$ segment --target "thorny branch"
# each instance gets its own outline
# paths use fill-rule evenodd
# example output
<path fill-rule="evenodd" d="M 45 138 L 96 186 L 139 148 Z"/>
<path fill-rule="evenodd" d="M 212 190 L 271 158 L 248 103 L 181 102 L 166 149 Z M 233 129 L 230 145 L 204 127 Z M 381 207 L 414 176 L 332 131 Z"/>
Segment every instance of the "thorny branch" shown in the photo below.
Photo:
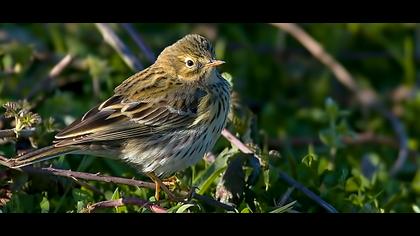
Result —
<path fill-rule="evenodd" d="M 51 168 L 52 167 L 38 168 L 27 166 L 19 169 L 25 172 L 35 174 L 43 174 L 48 175 L 59 176 L 69 178 L 73 180 L 78 179 L 97 181 L 116 184 L 121 184 L 138 187 L 151 189 L 155 189 L 155 184 L 151 182 L 142 181 L 133 179 L 129 179 L 120 177 L 108 176 L 102 175 L 98 173 L 96 174 L 67 170 Z M 215 207 L 219 207 L 229 211 L 233 211 L 234 207 L 217 201 L 209 197 L 204 196 L 193 192 L 192 198 L 199 200 L 207 204 Z M 8 163 L 8 159 L 0 156 L 0 165 L 6 166 L 10 168 L 10 166 Z"/>
<path fill-rule="evenodd" d="M 167 210 L 161 207 L 156 204 L 154 204 L 145 200 L 132 197 L 124 197 L 119 199 L 113 200 L 103 201 L 95 203 L 86 207 L 83 212 L 87 212 L 90 213 L 99 208 L 110 208 L 122 206 L 127 205 L 135 205 L 148 208 L 149 210 L 155 213 L 167 213 Z"/>
<path fill-rule="evenodd" d="M 325 51 L 323 47 L 300 27 L 296 24 L 290 23 L 272 23 L 272 25 L 290 34 L 306 48 L 313 56 L 324 64 L 328 68 L 332 71 L 338 81 L 341 83 L 352 92 L 353 92 L 360 103 L 365 107 L 372 108 L 384 116 L 390 122 L 399 142 L 399 154 L 390 172 L 391 176 L 395 176 L 399 172 L 406 160 L 409 152 L 408 147 L 408 138 L 402 122 L 392 113 L 388 111 L 378 98 L 375 92 L 371 89 L 361 89 L 347 69 L 342 65 L 333 57 L 329 53 Z"/>

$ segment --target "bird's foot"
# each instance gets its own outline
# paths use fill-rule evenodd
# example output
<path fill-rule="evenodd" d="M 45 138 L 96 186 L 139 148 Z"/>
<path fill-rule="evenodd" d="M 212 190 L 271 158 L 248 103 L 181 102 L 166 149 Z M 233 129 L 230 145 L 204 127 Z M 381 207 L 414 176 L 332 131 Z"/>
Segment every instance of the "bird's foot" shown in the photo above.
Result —
<path fill-rule="evenodd" d="M 177 177 L 175 176 L 173 176 L 162 180 L 163 184 L 165 184 L 169 189 L 173 190 L 179 181 Z"/>

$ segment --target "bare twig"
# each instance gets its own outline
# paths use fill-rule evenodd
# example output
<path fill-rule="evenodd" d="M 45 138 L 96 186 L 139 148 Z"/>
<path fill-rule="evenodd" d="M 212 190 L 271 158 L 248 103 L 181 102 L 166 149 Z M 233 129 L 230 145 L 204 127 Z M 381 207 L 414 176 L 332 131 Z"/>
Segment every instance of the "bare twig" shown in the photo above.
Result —
<path fill-rule="evenodd" d="M 123 198 L 112 200 L 98 202 L 94 204 L 88 206 L 85 210 L 85 212 L 89 212 L 89 213 L 99 208 L 108 208 L 117 207 L 125 205 L 136 205 L 142 207 L 146 207 L 153 212 L 158 213 L 167 213 L 166 209 L 145 200 L 133 197 L 123 197 Z"/>
<path fill-rule="evenodd" d="M 14 130 L 12 129 L 8 129 L 4 130 L 0 130 L 0 139 L 3 138 L 16 138 L 16 134 Z M 35 133 L 35 129 L 24 129 L 18 132 L 20 137 L 26 137 L 24 138 L 30 137 Z"/>
<path fill-rule="evenodd" d="M 52 80 L 56 77 L 68 66 L 69 66 L 73 59 L 72 55 L 68 54 L 63 58 L 53 67 L 49 73 L 49 75 L 45 78 L 32 89 L 26 99 L 31 100 L 40 90 L 45 89 L 50 87 Z"/>
<path fill-rule="evenodd" d="M 326 202 L 318 196 L 303 185 L 289 176 L 285 173 L 281 171 L 280 170 L 279 177 L 292 186 L 293 186 L 297 189 L 302 192 L 307 196 L 317 203 L 329 212 L 332 213 L 338 213 L 338 212 L 333 206 Z"/>
<path fill-rule="evenodd" d="M 105 41 L 116 50 L 121 57 L 124 61 L 132 70 L 137 71 L 141 70 L 144 68 L 142 64 L 130 50 L 117 35 L 108 24 L 104 23 L 95 23 L 96 26 L 102 35 Z"/>
<path fill-rule="evenodd" d="M 143 52 L 146 56 L 146 57 L 149 61 L 150 62 L 154 62 L 156 59 L 156 57 L 151 49 L 144 41 L 141 36 L 135 29 L 132 25 L 131 23 L 121 23 L 122 27 L 127 31 L 137 45 Z"/>
<path fill-rule="evenodd" d="M 337 61 L 329 54 L 327 53 L 321 45 L 301 28 L 298 25 L 290 23 L 273 23 L 271 24 L 287 32 L 293 36 L 297 40 L 316 58 L 328 67 L 336 76 L 338 80 L 351 90 L 354 91 L 358 90 L 358 86 L 354 80 L 349 72 Z"/>
<path fill-rule="evenodd" d="M 281 178 L 286 181 L 286 182 L 302 192 L 310 198 L 328 211 L 332 213 L 336 213 L 338 211 L 333 207 L 327 203 L 318 196 L 308 189 L 303 185 L 287 175 L 286 173 L 282 172 L 281 172 L 279 176 Z M 227 130 L 225 128 L 222 132 L 222 135 L 242 152 L 246 154 L 251 154 L 255 156 L 258 160 L 261 160 L 255 153 L 232 134 Z"/>
<path fill-rule="evenodd" d="M 353 92 L 358 100 L 363 106 L 374 109 L 385 117 L 390 122 L 399 142 L 399 152 L 398 157 L 394 163 L 390 173 L 392 177 L 399 171 L 405 162 L 408 156 L 408 138 L 402 122 L 392 113 L 388 111 L 378 98 L 375 92 L 371 89 L 363 89 L 357 84 L 352 76 L 344 66 L 342 65 L 323 49 L 323 47 L 300 27 L 298 25 L 290 23 L 272 23 L 272 25 L 287 32 L 303 45 L 310 53 L 332 71 L 338 81 L 341 83 L 352 92 Z"/>
<path fill-rule="evenodd" d="M 45 174 L 58 176 L 67 177 L 73 179 L 73 178 L 80 179 L 98 181 L 116 184 L 121 184 L 140 187 L 145 188 L 151 189 L 155 189 L 155 184 L 151 182 L 142 181 L 138 180 L 111 176 L 107 176 L 98 174 L 87 173 L 68 170 L 57 169 L 49 167 L 43 168 L 37 168 L 29 166 L 21 168 L 24 172 L 39 174 Z"/>

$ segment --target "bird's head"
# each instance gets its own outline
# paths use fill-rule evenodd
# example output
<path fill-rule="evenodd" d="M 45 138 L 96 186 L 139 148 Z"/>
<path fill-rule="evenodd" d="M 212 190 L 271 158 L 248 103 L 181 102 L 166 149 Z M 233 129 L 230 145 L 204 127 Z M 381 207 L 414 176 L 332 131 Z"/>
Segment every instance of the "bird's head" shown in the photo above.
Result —
<path fill-rule="evenodd" d="M 226 63 L 223 61 L 215 59 L 214 49 L 209 40 L 202 36 L 195 34 L 191 34 L 184 37 L 162 51 L 157 60 L 156 63 L 170 67 L 165 71 L 171 72 L 180 79 L 190 81 L 196 81 L 206 79 L 217 66 Z"/>

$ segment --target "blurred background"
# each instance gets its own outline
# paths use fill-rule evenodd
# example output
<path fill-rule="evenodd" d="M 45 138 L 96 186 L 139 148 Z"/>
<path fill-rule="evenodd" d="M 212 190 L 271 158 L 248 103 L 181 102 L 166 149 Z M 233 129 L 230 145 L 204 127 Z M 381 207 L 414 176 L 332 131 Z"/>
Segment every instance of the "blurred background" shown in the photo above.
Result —
<path fill-rule="evenodd" d="M 420 24 L 287 24 L 283 25 L 257 24 L 106 24 L 107 29 L 114 33 L 136 58 L 137 64 L 129 66 L 119 52 L 104 37 L 104 29 L 96 24 L 0 24 L 0 105 L 13 102 L 31 111 L 26 128 L 32 128 L 31 134 L 18 137 L 11 135 L 0 137 L 0 156 L 13 157 L 19 149 L 49 146 L 55 133 L 85 113 L 90 108 L 109 97 L 116 86 L 139 69 L 151 65 L 162 49 L 189 33 L 197 33 L 207 37 L 214 43 L 217 58 L 228 62 L 220 69 L 225 78 L 233 84 L 233 97 L 234 103 L 227 128 L 262 158 L 260 169 L 256 170 L 247 156 L 242 154 L 225 139 L 220 138 L 213 152 L 197 165 L 177 174 L 179 187 L 199 186 L 199 193 L 229 204 L 235 204 L 236 212 L 326 212 L 325 208 L 294 185 L 284 180 L 283 174 L 290 176 L 340 212 L 420 212 L 420 177 L 418 152 L 420 129 L 417 118 L 420 108 L 419 76 L 417 69 L 420 65 Z M 136 187 L 88 181 L 97 191 L 68 179 L 15 171 L 0 167 L 0 208 L 2 212 L 80 212 L 92 203 L 128 196 L 151 200 L 154 191 Z M 120 162 L 94 157 L 85 158 L 69 155 L 36 165 L 66 169 L 148 180 Z M 161 206 L 170 212 L 223 212 L 227 211 L 198 201 L 191 203 L 166 203 Z M 98 210 L 110 212 L 149 212 L 150 209 L 128 205 L 120 207 Z M 0 130 L 16 129 L 16 121 L 6 115 L 0 117 Z M 10 107 L 5 106 L 0 113 L 4 114 Z"/>

